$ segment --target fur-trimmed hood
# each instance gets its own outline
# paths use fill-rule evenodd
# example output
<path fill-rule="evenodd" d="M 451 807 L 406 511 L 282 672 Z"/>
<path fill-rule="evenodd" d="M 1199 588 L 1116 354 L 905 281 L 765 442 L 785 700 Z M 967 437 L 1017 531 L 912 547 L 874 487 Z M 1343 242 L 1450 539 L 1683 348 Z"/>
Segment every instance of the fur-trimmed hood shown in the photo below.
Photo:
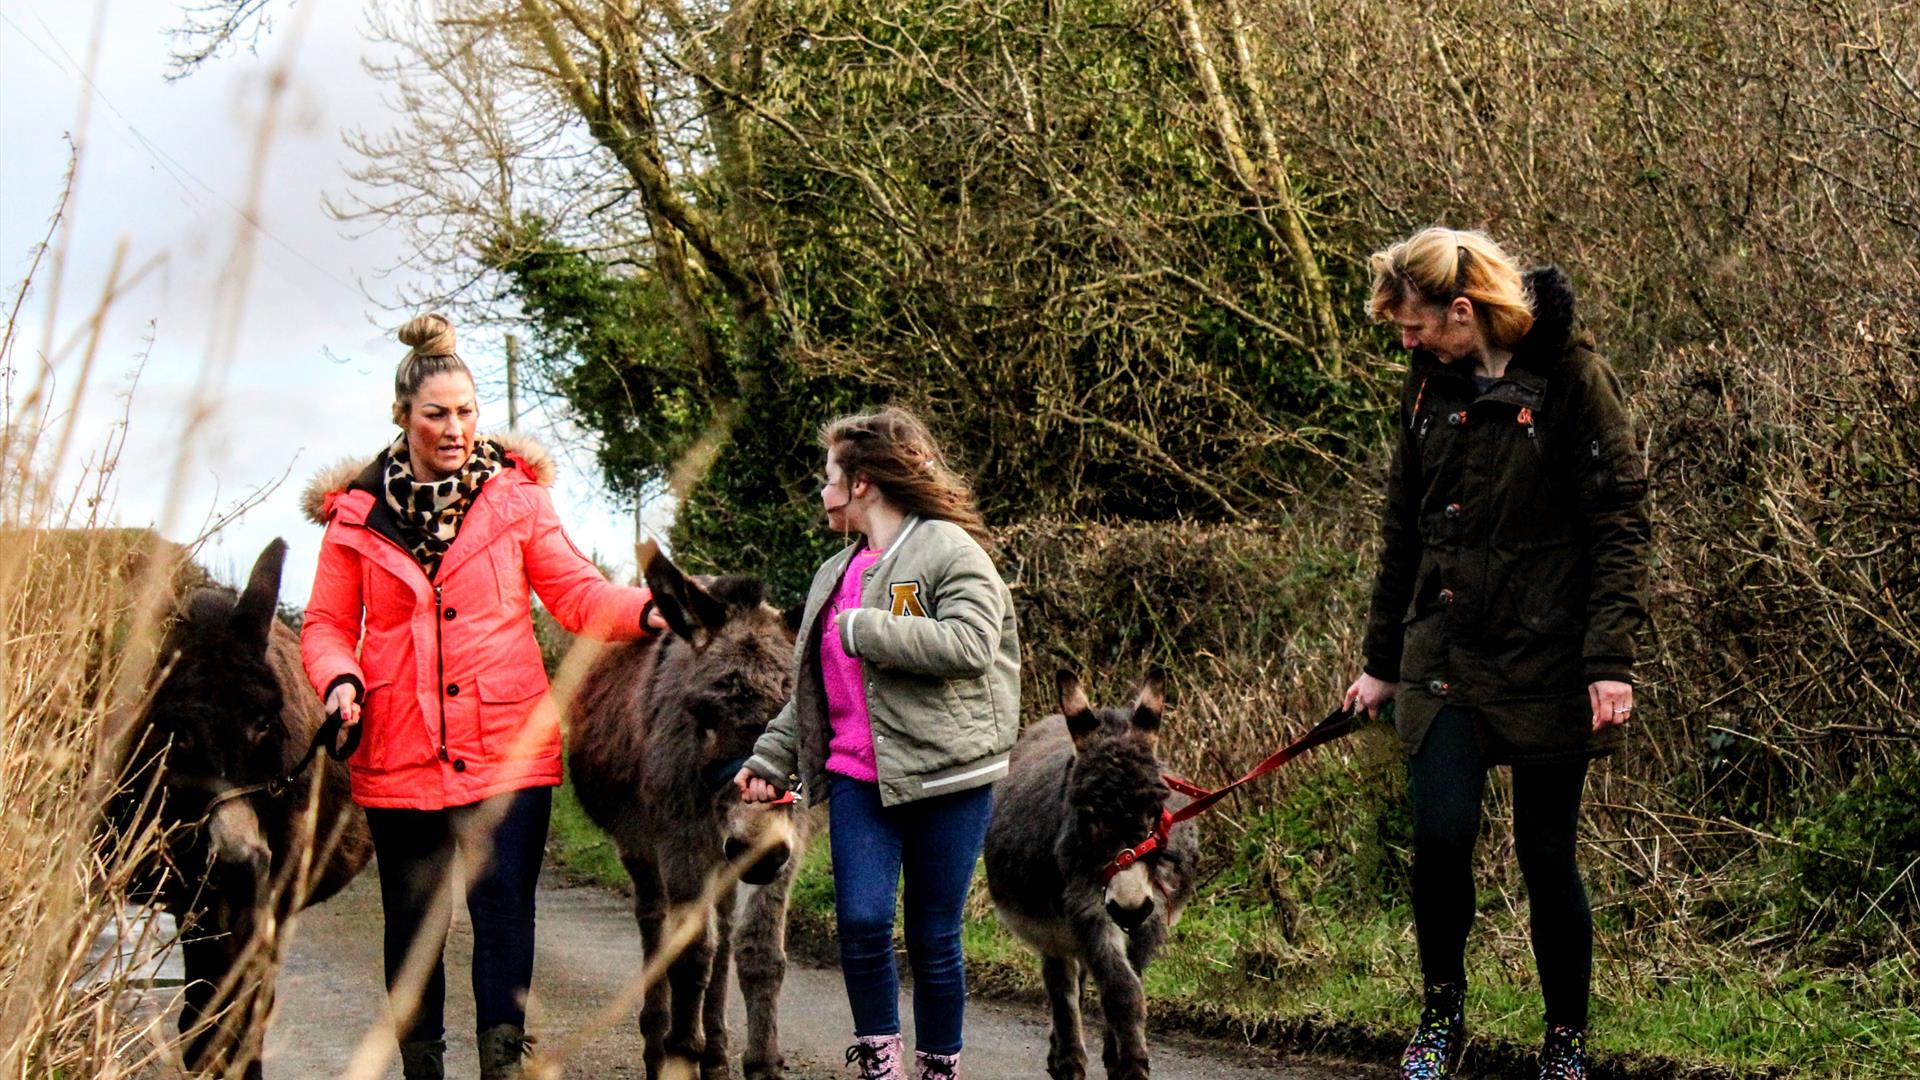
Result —
<path fill-rule="evenodd" d="M 302 494 L 301 507 L 305 515 L 316 524 L 325 525 L 327 500 L 356 487 L 376 494 L 378 490 L 378 465 L 383 452 L 372 458 L 347 458 L 319 471 L 309 482 Z M 556 467 L 550 453 L 533 437 L 520 433 L 509 433 L 479 436 L 494 441 L 534 482 L 551 488 L 556 474 Z"/>
<path fill-rule="evenodd" d="M 1558 360 L 1575 340 L 1575 292 L 1568 276 L 1558 265 L 1546 265 L 1529 269 L 1523 275 L 1523 281 L 1533 301 L 1534 323 L 1515 349 L 1515 357 L 1538 369 L 1549 366 Z"/>
<path fill-rule="evenodd" d="M 1534 321 L 1528 332 L 1514 348 L 1513 367 L 1530 370 L 1543 376 L 1551 374 L 1569 351 L 1576 347 L 1592 347 L 1591 336 L 1576 327 L 1576 297 L 1570 278 L 1559 266 L 1548 264 L 1523 271 L 1523 282 L 1533 302 Z M 1423 347 L 1413 354 L 1412 365 L 1423 375 L 1448 374 L 1463 375 L 1471 372 L 1443 362 Z"/>

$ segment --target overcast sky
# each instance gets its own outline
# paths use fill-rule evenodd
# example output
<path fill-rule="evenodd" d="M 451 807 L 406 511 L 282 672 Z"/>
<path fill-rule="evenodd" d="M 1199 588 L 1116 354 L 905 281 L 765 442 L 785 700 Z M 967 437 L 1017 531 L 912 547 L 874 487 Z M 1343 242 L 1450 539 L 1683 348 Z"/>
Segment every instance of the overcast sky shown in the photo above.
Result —
<path fill-rule="evenodd" d="M 219 58 L 184 80 L 167 83 L 168 32 L 178 21 L 178 5 L 164 0 L 109 0 L 91 87 L 86 72 L 95 5 L 63 0 L 7 0 L 0 13 L 0 257 L 9 300 L 57 199 L 71 132 L 82 142 L 69 257 L 53 337 L 55 351 L 83 325 L 102 293 L 117 244 L 126 243 L 128 268 L 155 262 L 149 277 L 114 306 L 64 478 L 73 483 L 81 457 L 102 447 L 122 412 L 128 378 L 152 338 L 114 488 L 113 517 L 121 525 L 157 525 L 175 539 L 191 539 L 213 514 L 287 475 L 280 488 L 213 539 L 202 562 L 229 581 L 242 576 L 262 546 L 277 535 L 292 545 L 282 598 L 303 605 L 309 589 L 320 530 L 299 515 L 299 493 L 313 472 L 345 457 L 369 458 L 396 433 L 388 417 L 393 367 L 405 350 L 391 334 L 404 315 L 387 309 L 403 282 L 380 276 L 400 255 L 394 235 L 353 236 L 323 212 L 322 195 L 344 193 L 351 161 L 341 132 L 389 126 L 380 86 L 363 71 L 362 0 L 301 0 L 300 28 L 290 11 L 254 54 Z M 183 416 L 206 357 L 219 351 L 220 280 L 239 239 L 254 147 L 273 69 L 291 63 L 280 126 L 268 149 L 265 193 L 232 365 L 215 396 L 215 416 L 193 430 L 188 478 L 170 505 L 168 483 L 185 436 Z M 578 545 L 626 575 L 631 572 L 632 508 L 605 498 L 587 445 L 562 437 L 555 500 Z M 463 334 L 462 354 L 482 378 L 482 431 L 506 426 L 498 342 Z M 13 356 L 23 388 L 43 362 L 50 285 L 42 279 L 23 310 L 24 332 Z M 77 380 L 78 356 L 53 357 L 58 401 L 66 402 Z M 84 135 L 76 128 L 86 94 L 93 102 Z"/>

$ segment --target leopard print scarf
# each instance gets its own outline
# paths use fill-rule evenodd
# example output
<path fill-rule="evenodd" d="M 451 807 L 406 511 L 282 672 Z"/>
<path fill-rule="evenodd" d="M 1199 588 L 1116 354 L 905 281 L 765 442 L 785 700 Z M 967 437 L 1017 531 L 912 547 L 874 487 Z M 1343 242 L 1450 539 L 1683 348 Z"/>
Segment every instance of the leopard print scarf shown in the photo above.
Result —
<path fill-rule="evenodd" d="M 490 439 L 477 439 L 467 461 L 458 472 L 440 481 L 424 483 L 413 478 L 406 436 L 403 432 L 388 449 L 382 484 L 384 500 L 397 517 L 401 536 L 430 579 L 434 577 L 462 522 L 483 484 L 506 466 L 504 450 Z"/>

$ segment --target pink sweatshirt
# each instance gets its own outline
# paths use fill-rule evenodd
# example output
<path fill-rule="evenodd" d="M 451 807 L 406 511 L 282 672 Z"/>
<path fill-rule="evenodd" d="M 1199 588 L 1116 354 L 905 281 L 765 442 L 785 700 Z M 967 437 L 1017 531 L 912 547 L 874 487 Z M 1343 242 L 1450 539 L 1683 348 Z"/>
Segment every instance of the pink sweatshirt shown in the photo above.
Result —
<path fill-rule="evenodd" d="M 840 587 L 821 621 L 821 667 L 831 733 L 826 771 L 870 784 L 878 780 L 870 717 L 864 684 L 862 661 L 844 652 L 836 622 L 839 612 L 860 608 L 864 574 L 883 556 L 883 551 L 865 549 L 855 555 L 844 573 Z"/>

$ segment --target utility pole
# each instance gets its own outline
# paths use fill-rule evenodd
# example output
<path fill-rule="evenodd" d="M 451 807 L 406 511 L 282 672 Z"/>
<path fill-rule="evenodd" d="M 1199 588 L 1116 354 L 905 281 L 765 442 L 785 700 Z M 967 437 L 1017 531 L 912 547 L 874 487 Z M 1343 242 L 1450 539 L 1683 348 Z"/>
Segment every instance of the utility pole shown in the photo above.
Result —
<path fill-rule="evenodd" d="M 506 348 L 506 371 L 508 426 L 509 430 L 517 431 L 519 415 L 518 406 L 518 377 L 519 343 L 517 336 L 509 333 L 505 338 Z"/>

